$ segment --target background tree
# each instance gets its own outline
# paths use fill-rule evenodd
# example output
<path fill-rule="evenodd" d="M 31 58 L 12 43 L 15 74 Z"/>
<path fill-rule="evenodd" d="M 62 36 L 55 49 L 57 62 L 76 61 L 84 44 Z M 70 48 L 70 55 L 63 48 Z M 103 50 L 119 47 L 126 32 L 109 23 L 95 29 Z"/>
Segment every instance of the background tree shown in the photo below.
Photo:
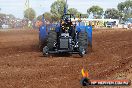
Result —
<path fill-rule="evenodd" d="M 0 27 L 3 23 L 3 20 L 6 18 L 6 14 L 0 13 Z"/>
<path fill-rule="evenodd" d="M 113 8 L 111 9 L 107 9 L 105 12 L 105 18 L 111 19 L 109 18 L 114 19 L 119 19 L 122 15 L 119 11 Z"/>
<path fill-rule="evenodd" d="M 64 13 L 64 8 L 66 4 L 65 0 L 59 0 L 55 1 L 54 3 L 52 3 L 50 12 L 52 13 L 54 20 L 59 20 L 60 18 Z M 68 6 L 67 7 L 68 9 Z"/>
<path fill-rule="evenodd" d="M 103 13 L 103 8 L 102 8 L 99 6 L 93 6 L 91 7 L 87 10 L 88 14 L 93 13 L 94 16 L 96 16 L 96 18 L 101 18 L 101 16 Z"/>
<path fill-rule="evenodd" d="M 88 18 L 88 14 L 83 14 L 82 17 L 87 18 Z"/>
<path fill-rule="evenodd" d="M 36 17 L 36 13 L 35 13 L 34 9 L 30 8 L 28 10 L 27 8 L 24 12 L 24 17 L 30 20 L 31 21 Z"/>
<path fill-rule="evenodd" d="M 120 2 L 122 3 L 119 3 L 117 7 L 119 11 L 123 12 L 125 7 L 125 6 L 124 2 Z"/>
<path fill-rule="evenodd" d="M 15 19 L 15 16 L 11 14 L 6 15 L 9 16 L 10 19 Z"/>
<path fill-rule="evenodd" d="M 52 16 L 50 12 L 45 12 L 44 15 L 45 20 L 52 22 Z M 42 20 L 42 15 L 41 15 L 37 17 L 37 20 Z"/>
<path fill-rule="evenodd" d="M 7 14 L 0 13 L 0 18 L 4 18 L 6 15 Z"/>
<path fill-rule="evenodd" d="M 42 15 L 40 15 L 37 17 L 38 18 L 36 19 L 41 21 L 42 19 Z"/>
<path fill-rule="evenodd" d="M 77 15 L 81 14 L 78 10 L 74 8 L 70 8 L 69 10 L 68 8 L 68 14 L 74 14 L 75 16 L 79 16 Z"/>
<path fill-rule="evenodd" d="M 124 12 L 125 7 L 127 11 L 128 10 L 130 9 L 128 8 L 132 8 L 132 1 L 131 0 L 127 0 L 127 1 L 119 3 L 117 7 L 118 7 L 118 10 Z"/>
<path fill-rule="evenodd" d="M 131 0 L 127 0 L 127 1 L 119 3 L 117 7 L 119 11 L 123 14 L 123 18 L 125 19 L 130 18 L 132 18 L 132 1 Z"/>
<path fill-rule="evenodd" d="M 45 19 L 51 22 L 52 22 L 52 17 L 51 13 L 47 12 L 45 12 L 44 15 Z"/>

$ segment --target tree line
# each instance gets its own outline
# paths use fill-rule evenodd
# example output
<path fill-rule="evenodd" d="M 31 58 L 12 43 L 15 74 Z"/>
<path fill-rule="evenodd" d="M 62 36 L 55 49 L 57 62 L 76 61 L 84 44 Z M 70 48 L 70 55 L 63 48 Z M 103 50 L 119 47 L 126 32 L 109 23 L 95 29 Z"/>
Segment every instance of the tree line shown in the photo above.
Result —
<path fill-rule="evenodd" d="M 69 14 L 73 14 L 78 17 L 80 13 L 81 14 L 82 14 L 82 17 L 87 17 L 91 14 L 93 14 L 94 18 L 96 19 L 104 17 L 104 18 L 113 19 L 119 19 L 126 20 L 128 18 L 132 18 L 132 2 L 131 0 L 127 0 L 124 2 L 122 2 L 117 5 L 117 9 L 113 8 L 108 8 L 108 9 L 104 11 L 102 7 L 95 5 L 96 6 L 91 6 L 91 7 L 87 9 L 87 14 L 83 14 L 77 10 L 78 9 L 73 8 L 69 8 L 67 12 Z M 52 4 L 50 8 L 51 8 L 50 11 L 51 12 L 46 12 L 44 13 L 45 19 L 51 22 L 52 21 L 58 21 L 60 18 L 64 13 L 64 7 L 66 6 L 68 9 L 68 5 L 67 7 L 66 4 L 65 0 L 58 0 L 53 3 Z M 24 11 L 24 17 L 30 19 L 28 20 L 32 20 L 34 19 L 36 15 L 35 11 L 31 8 L 30 8 Z M 39 20 L 43 19 L 42 18 L 42 15 L 41 15 L 36 18 Z"/>

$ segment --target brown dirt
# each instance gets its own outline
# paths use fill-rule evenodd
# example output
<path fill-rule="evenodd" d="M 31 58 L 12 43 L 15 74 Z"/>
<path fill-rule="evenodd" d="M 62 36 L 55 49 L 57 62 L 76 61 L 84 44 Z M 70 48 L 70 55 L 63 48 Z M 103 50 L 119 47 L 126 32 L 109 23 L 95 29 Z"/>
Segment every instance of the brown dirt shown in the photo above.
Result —
<path fill-rule="evenodd" d="M 90 76 L 91 79 L 122 79 L 126 78 L 132 80 L 132 30 L 120 30 L 116 29 L 114 30 L 94 30 L 93 33 L 93 51 L 82 58 L 78 55 L 67 56 L 63 56 L 43 57 L 42 53 L 38 51 L 38 31 L 36 30 L 18 30 L 0 31 L 0 88 L 80 88 L 81 70 L 83 68 L 88 69 Z M 132 88 L 132 86 L 128 87 L 125 88 L 131 88 Z M 123 88 L 125 87 L 117 87 L 119 88 Z M 111 88 L 113 87 L 109 87 L 107 88 Z"/>

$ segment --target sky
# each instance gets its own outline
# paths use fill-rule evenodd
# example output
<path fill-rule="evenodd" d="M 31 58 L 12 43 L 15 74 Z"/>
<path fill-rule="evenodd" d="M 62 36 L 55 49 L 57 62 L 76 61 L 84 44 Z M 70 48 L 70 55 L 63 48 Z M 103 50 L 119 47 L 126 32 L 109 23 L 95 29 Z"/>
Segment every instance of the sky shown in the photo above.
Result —
<path fill-rule="evenodd" d="M 68 6 L 68 8 L 75 8 L 80 12 L 84 13 L 85 14 L 87 13 L 87 9 L 92 6 L 95 5 L 97 5 L 101 7 L 105 10 L 108 8 L 114 8 L 118 9 L 117 8 L 118 3 L 126 1 L 127 0 L 67 0 Z M 25 4 L 26 0 L 0 0 L 0 13 L 12 14 L 16 17 L 19 18 L 23 18 L 23 13 L 26 8 Z M 32 7 L 35 11 L 37 16 L 43 14 L 44 12 L 48 12 L 50 11 L 50 7 L 53 2 L 57 0 L 29 0 L 30 2 L 30 7 Z"/>

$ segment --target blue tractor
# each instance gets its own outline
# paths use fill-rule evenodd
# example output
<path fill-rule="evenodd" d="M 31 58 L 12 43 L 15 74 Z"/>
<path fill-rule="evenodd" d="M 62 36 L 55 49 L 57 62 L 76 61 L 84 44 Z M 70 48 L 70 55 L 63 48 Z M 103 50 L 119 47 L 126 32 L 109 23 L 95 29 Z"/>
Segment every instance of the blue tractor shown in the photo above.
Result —
<path fill-rule="evenodd" d="M 75 19 L 75 16 L 72 14 L 64 14 L 61 19 L 60 22 L 61 23 L 55 24 L 46 25 L 45 23 L 41 26 L 39 30 L 40 30 L 39 35 L 39 46 L 41 51 L 42 49 L 43 55 L 47 56 L 48 54 L 65 53 L 79 54 L 82 57 L 88 52 L 92 49 L 90 49 L 92 46 L 92 26 L 88 25 L 90 26 L 83 24 L 85 23 L 80 20 L 78 21 L 74 21 L 74 22 L 70 19 Z"/>

